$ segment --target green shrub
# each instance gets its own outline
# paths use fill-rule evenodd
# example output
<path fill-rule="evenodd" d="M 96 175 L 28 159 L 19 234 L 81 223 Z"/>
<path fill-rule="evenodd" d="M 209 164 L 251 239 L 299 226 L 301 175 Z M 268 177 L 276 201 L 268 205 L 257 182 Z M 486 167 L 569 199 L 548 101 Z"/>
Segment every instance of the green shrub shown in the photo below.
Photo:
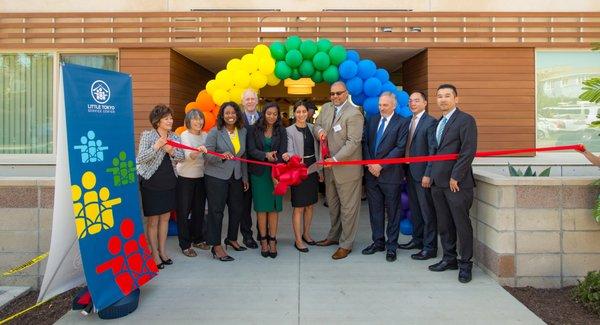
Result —
<path fill-rule="evenodd" d="M 596 271 L 591 271 L 585 277 L 583 281 L 579 281 L 578 285 L 574 287 L 573 292 L 573 297 L 575 301 L 583 305 L 595 313 L 600 315 L 600 272 Z"/>
<path fill-rule="evenodd" d="M 532 170 L 531 166 L 528 166 L 524 173 L 522 170 L 514 168 L 510 163 L 508 164 L 509 172 L 510 176 L 514 176 L 533 177 L 537 176 L 542 177 L 548 177 L 550 174 L 551 167 L 549 167 L 545 169 L 538 175 Z"/>

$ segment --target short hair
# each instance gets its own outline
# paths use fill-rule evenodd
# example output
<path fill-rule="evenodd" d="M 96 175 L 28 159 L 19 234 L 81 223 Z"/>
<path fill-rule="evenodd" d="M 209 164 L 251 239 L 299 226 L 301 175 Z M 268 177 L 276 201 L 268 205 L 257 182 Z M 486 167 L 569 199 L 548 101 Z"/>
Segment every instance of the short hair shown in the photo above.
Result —
<path fill-rule="evenodd" d="M 244 125 L 244 121 L 242 116 L 242 112 L 239 105 L 232 101 L 228 101 L 230 102 L 224 102 L 220 107 L 219 112 L 217 116 L 217 130 L 221 130 L 226 123 L 225 124 L 224 118 L 224 114 L 225 108 L 230 107 L 234 108 L 236 115 L 236 119 L 235 126 L 238 130 L 245 126 Z"/>
<path fill-rule="evenodd" d="M 251 88 L 249 88 L 245 90 L 242 95 L 242 99 L 247 97 L 248 95 L 252 95 L 254 97 L 258 100 L 258 96 L 257 92 L 253 89 Z"/>
<path fill-rule="evenodd" d="M 334 82 L 332 85 L 331 83 L 330 90 L 333 86 L 338 85 L 342 85 L 347 91 L 347 87 L 346 84 L 342 81 L 338 81 Z"/>
<path fill-rule="evenodd" d="M 413 91 L 411 94 L 411 95 L 416 93 L 420 95 L 421 96 L 423 100 L 427 101 L 427 96 L 424 92 L 420 91 Z"/>
<path fill-rule="evenodd" d="M 186 113 L 184 120 L 184 124 L 187 129 L 191 129 L 191 121 L 195 119 L 201 119 L 204 124 L 205 120 L 204 113 L 199 110 L 195 109 L 192 109 Z"/>
<path fill-rule="evenodd" d="M 173 110 L 169 107 L 167 105 L 161 104 L 157 104 L 151 111 L 149 115 L 149 120 L 153 128 L 156 129 L 158 128 L 158 125 L 161 119 L 169 115 L 173 116 Z"/>
<path fill-rule="evenodd" d="M 387 91 L 385 91 L 381 93 L 379 97 L 383 97 L 385 96 L 391 98 L 394 104 L 393 106 L 395 107 L 397 103 L 397 99 L 395 94 L 393 92 Z"/>
<path fill-rule="evenodd" d="M 436 91 L 439 91 L 441 89 L 450 89 L 453 91 L 455 98 L 458 94 L 457 93 L 457 89 L 454 85 L 450 84 L 442 84 L 440 85 L 439 85 Z"/>

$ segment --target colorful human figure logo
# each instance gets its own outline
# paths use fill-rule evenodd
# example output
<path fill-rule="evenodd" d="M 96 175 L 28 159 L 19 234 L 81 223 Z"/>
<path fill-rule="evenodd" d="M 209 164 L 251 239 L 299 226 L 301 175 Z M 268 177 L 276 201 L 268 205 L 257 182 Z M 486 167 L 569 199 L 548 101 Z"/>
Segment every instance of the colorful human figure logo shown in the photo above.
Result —
<path fill-rule="evenodd" d="M 94 190 L 96 183 L 96 176 L 92 171 L 87 171 L 82 175 L 81 182 L 83 189 L 78 185 L 72 185 L 71 189 L 72 193 L 73 209 L 75 217 L 76 228 L 79 239 L 98 233 L 103 230 L 108 230 L 114 226 L 113 206 L 120 204 L 122 201 L 120 197 L 114 198 L 110 198 L 110 191 L 107 187 L 103 187 L 98 191 Z"/>
<path fill-rule="evenodd" d="M 96 140 L 96 135 L 93 130 L 89 130 L 86 135 L 81 137 L 80 140 L 81 145 L 74 146 L 74 149 L 81 150 L 81 159 L 82 163 L 92 163 L 102 161 L 104 161 L 104 151 L 108 150 L 108 146 L 102 146 L 102 140 Z"/>
<path fill-rule="evenodd" d="M 113 158 L 112 163 L 113 166 L 105 170 L 113 174 L 114 184 L 116 186 L 131 184 L 135 183 L 136 179 L 136 168 L 135 163 L 131 160 L 127 160 L 126 153 L 123 151 L 121 151 L 118 157 Z"/>
<path fill-rule="evenodd" d="M 138 240 L 134 239 L 135 227 L 134 223 L 131 219 L 127 218 L 122 221 L 120 228 L 120 235 L 115 235 L 110 238 L 108 242 L 108 250 L 114 257 L 97 266 L 96 273 L 100 274 L 110 270 L 114 276 L 115 282 L 123 294 L 127 295 L 136 288 L 140 287 L 151 279 L 159 271 L 154 261 L 151 257 L 147 242 L 143 233 L 139 236 Z"/>

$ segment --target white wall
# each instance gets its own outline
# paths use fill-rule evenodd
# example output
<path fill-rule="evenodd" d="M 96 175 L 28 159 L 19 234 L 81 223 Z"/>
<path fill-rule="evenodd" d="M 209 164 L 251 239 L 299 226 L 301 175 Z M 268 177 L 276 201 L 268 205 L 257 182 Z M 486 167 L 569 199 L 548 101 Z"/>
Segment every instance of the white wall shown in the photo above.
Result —
<path fill-rule="evenodd" d="M 520 11 L 526 12 L 533 11 L 600 11 L 600 0 L 487 0 L 372 0 L 368 1 L 360 0 L 331 0 L 326 2 L 309 0 L 151 0 L 107 0 L 99 1 L 77 0 L 0 0 L 0 12 L 66 12 L 105 11 L 115 12 L 124 11 L 188 11 L 192 9 L 280 9 L 284 11 L 319 11 L 326 9 L 409 9 L 416 11 Z"/>

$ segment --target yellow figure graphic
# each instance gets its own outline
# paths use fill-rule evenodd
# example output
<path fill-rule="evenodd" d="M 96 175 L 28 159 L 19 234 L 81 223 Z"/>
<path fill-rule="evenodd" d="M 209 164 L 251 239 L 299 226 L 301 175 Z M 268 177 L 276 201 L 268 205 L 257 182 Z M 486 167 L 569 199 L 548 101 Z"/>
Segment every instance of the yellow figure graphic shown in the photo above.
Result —
<path fill-rule="evenodd" d="M 86 190 L 84 194 L 81 188 L 77 184 L 72 186 L 73 209 L 76 221 L 76 227 L 79 238 L 84 238 L 87 234 L 92 235 L 104 230 L 111 229 L 114 225 L 114 217 L 112 207 L 122 202 L 121 198 L 114 198 L 110 199 L 110 191 L 107 187 L 103 187 L 98 191 L 93 190 L 96 185 L 96 178 L 94 172 L 88 171 L 83 174 L 81 179 L 82 187 Z M 80 201 L 83 196 L 83 202 Z"/>

